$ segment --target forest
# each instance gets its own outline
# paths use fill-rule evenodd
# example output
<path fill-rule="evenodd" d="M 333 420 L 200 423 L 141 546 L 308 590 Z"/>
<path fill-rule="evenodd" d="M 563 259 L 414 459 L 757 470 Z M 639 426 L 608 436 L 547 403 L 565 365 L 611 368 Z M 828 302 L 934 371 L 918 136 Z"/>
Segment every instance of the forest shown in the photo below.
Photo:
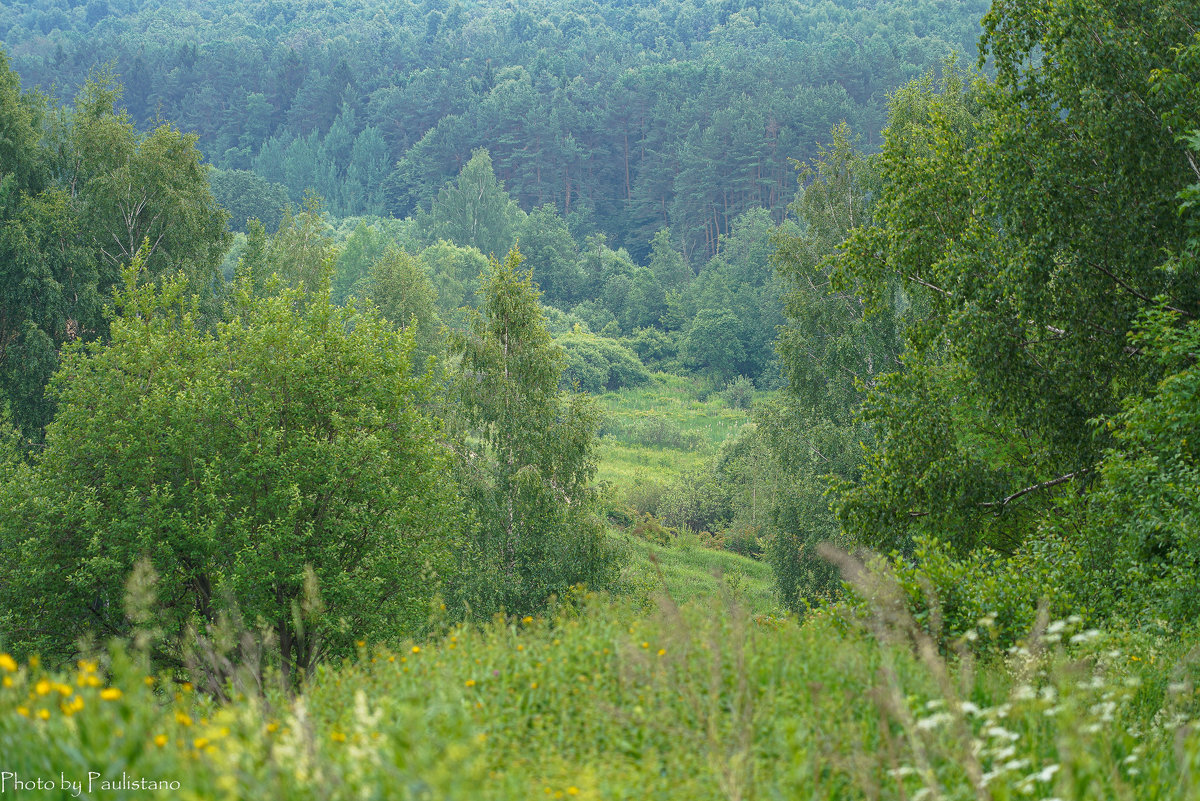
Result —
<path fill-rule="evenodd" d="M 1200 799 L 1200 281 L 1200 7 L 1192 0 L 1007 0 L 578 2 L 38 0 L 0 7 L 0 771 L 0 791 L 50 787 L 59 797 L 520 798 Z"/>

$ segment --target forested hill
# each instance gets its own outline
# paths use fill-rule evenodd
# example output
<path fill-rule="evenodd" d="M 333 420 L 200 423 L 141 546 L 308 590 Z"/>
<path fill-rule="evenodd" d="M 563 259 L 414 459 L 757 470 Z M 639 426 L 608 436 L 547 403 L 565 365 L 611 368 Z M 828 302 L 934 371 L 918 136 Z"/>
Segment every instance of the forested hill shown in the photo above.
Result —
<path fill-rule="evenodd" d="M 0 6 L 0 38 L 24 84 L 72 98 L 94 68 L 109 63 L 125 88 L 124 104 L 141 127 L 163 118 L 200 135 L 200 149 L 216 167 L 252 170 L 285 186 L 296 203 L 311 186 L 335 214 L 410 214 L 460 171 L 476 147 L 489 148 L 497 175 L 525 210 L 551 202 L 581 230 L 599 230 L 642 261 L 657 230 L 669 225 L 680 248 L 693 264 L 707 259 L 740 212 L 766 206 L 778 222 L 795 191 L 790 159 L 808 160 L 833 125 L 844 120 L 873 148 L 886 118 L 886 95 L 955 50 L 974 58 L 985 0 L 802 0 L 686 0 L 568 3 L 522 0 L 500 3 L 390 0 L 280 2 L 276 0 L 33 0 Z"/>

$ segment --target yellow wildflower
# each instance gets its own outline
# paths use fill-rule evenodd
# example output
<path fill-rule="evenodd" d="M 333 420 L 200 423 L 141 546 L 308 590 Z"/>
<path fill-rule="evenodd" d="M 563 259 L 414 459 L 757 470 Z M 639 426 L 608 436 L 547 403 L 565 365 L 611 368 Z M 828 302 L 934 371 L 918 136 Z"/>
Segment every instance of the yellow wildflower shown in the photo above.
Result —
<path fill-rule="evenodd" d="M 193 740 L 193 745 L 197 750 L 201 750 L 205 748 L 209 743 L 209 739 L 204 737 L 200 737 Z"/>
<path fill-rule="evenodd" d="M 101 699 L 106 700 L 117 700 L 122 697 L 123 693 L 119 688 L 111 687 L 101 690 L 100 695 Z"/>
<path fill-rule="evenodd" d="M 45 679 L 40 679 L 35 686 L 35 690 L 38 695 L 43 696 L 47 694 L 51 691 L 52 687 L 51 683 Z"/>
<path fill-rule="evenodd" d="M 40 719 L 44 720 L 48 720 L 50 717 L 50 711 L 47 709 L 40 709 L 37 714 Z"/>
<path fill-rule="evenodd" d="M 155 678 L 152 676 L 146 676 L 143 681 L 146 686 L 151 687 L 155 684 Z"/>
<path fill-rule="evenodd" d="M 266 728 L 269 733 L 275 733 L 279 728 L 279 724 L 276 722 L 272 722 L 267 724 Z"/>
<path fill-rule="evenodd" d="M 189 726 L 192 724 L 192 720 L 189 715 L 181 711 L 177 711 L 175 716 L 178 723 L 184 726 Z"/>
<path fill-rule="evenodd" d="M 346 742 L 346 735 L 341 732 L 335 731 L 330 734 L 331 739 L 335 742 L 342 743 Z"/>
<path fill-rule="evenodd" d="M 474 679 L 469 679 L 465 682 L 465 686 L 469 688 L 475 686 L 476 683 Z"/>
<path fill-rule="evenodd" d="M 17 664 L 13 658 L 8 653 L 0 653 L 0 667 L 9 672 L 16 672 L 18 668 Z"/>
<path fill-rule="evenodd" d="M 421 650 L 419 646 L 414 645 L 410 651 L 414 654 L 419 654 Z"/>
<path fill-rule="evenodd" d="M 666 653 L 665 649 L 660 649 L 657 653 L 658 656 L 664 656 Z"/>
<path fill-rule="evenodd" d="M 528 625 L 529 624 L 533 623 L 533 617 L 529 616 L 525 616 L 522 620 L 523 623 Z"/>
<path fill-rule="evenodd" d="M 13 687 L 13 682 L 11 676 L 4 676 L 2 682 L 4 687 L 9 688 Z"/>
<path fill-rule="evenodd" d="M 169 737 L 165 734 L 160 734 L 155 737 L 153 741 L 157 747 L 165 747 L 169 741 Z"/>
<path fill-rule="evenodd" d="M 578 795 L 579 789 L 574 786 L 570 786 L 567 790 L 567 794 L 573 796 Z"/>
<path fill-rule="evenodd" d="M 16 711 L 20 715 L 24 717 L 28 717 L 30 713 L 28 708 L 24 706 L 19 706 Z"/>

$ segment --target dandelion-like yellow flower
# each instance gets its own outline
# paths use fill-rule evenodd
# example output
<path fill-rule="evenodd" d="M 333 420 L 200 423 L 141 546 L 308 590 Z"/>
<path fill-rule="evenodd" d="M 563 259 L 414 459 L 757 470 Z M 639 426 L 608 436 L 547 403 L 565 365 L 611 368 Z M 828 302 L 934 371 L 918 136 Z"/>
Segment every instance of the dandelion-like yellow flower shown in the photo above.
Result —
<path fill-rule="evenodd" d="M 42 720 L 48 720 L 50 717 L 50 710 L 42 708 L 38 711 L 37 716 Z"/>
<path fill-rule="evenodd" d="M 418 646 L 414 645 L 410 651 L 414 654 L 418 654 L 421 652 L 421 648 Z"/>
<path fill-rule="evenodd" d="M 531 616 L 525 616 L 522 620 L 523 623 L 527 625 L 533 623 L 533 617 Z"/>
<path fill-rule="evenodd" d="M 267 724 L 266 729 L 269 733 L 275 733 L 279 728 L 279 724 L 276 722 L 271 722 Z"/>
<path fill-rule="evenodd" d="M 524 646 L 521 644 L 516 645 L 516 650 L 520 652 L 524 650 Z"/>
<path fill-rule="evenodd" d="M 160 734 L 155 736 L 153 740 L 154 744 L 159 747 L 165 747 L 169 741 L 169 737 L 165 734 Z"/>
<path fill-rule="evenodd" d="M 85 673 L 91 673 L 96 671 L 99 665 L 94 661 L 82 659 L 77 662 L 78 669 Z"/>
<path fill-rule="evenodd" d="M 476 683 L 474 679 L 469 679 L 465 682 L 465 686 L 469 688 L 475 686 Z"/>
<path fill-rule="evenodd" d="M 190 716 L 181 711 L 177 711 L 175 716 L 178 723 L 184 726 L 188 726 L 192 725 L 192 720 Z"/>
<path fill-rule="evenodd" d="M 394 663 L 395 661 L 395 656 L 393 656 L 395 655 L 389 656 L 388 661 L 390 663 Z"/>
<path fill-rule="evenodd" d="M 208 738 L 200 737 L 193 740 L 193 747 L 199 750 L 204 749 L 210 742 Z"/>
<path fill-rule="evenodd" d="M 535 690 L 539 687 L 538 682 L 534 681 L 536 682 L 531 682 L 530 687 L 530 688 Z"/>
<path fill-rule="evenodd" d="M 13 685 L 13 679 L 9 676 L 4 676 L 2 682 L 3 686 L 10 689 Z"/>
<path fill-rule="evenodd" d="M 65 697 L 72 694 L 73 690 L 69 685 L 61 684 L 55 684 L 55 688 L 59 693 L 61 695 Z"/>
<path fill-rule="evenodd" d="M 47 679 L 40 679 L 35 686 L 35 692 L 40 696 L 46 695 L 52 690 L 52 685 Z"/>
<path fill-rule="evenodd" d="M 29 658 L 29 664 L 30 668 L 35 669 L 40 666 L 40 658 L 36 655 Z"/>
<path fill-rule="evenodd" d="M 113 687 L 103 689 L 100 693 L 100 698 L 107 701 L 117 700 L 121 698 L 123 694 L 121 689 Z"/>
<path fill-rule="evenodd" d="M 330 734 L 331 739 L 335 742 L 342 743 L 346 742 L 346 735 L 341 732 L 335 731 Z"/>
<path fill-rule="evenodd" d="M 185 682 L 181 685 L 184 692 L 191 692 L 193 689 L 193 685 L 189 682 Z"/>
<path fill-rule="evenodd" d="M 567 790 L 568 795 L 574 796 L 579 794 L 579 789 L 574 786 L 570 786 Z"/>
<path fill-rule="evenodd" d="M 100 677 L 94 674 L 89 674 L 83 678 L 83 685 L 90 687 L 97 687 L 102 685 L 103 683 Z"/>
<path fill-rule="evenodd" d="M 357 640 L 355 645 L 359 648 L 365 648 L 366 644 L 366 640 Z"/>
<path fill-rule="evenodd" d="M 153 676 L 146 676 L 143 681 L 146 686 L 151 687 L 157 682 Z"/>
<path fill-rule="evenodd" d="M 6 671 L 11 672 L 16 672 L 18 668 L 17 664 L 13 658 L 8 653 L 0 653 L 0 667 Z"/>
<path fill-rule="evenodd" d="M 641 642 L 641 646 L 644 650 L 649 648 L 649 643 L 645 641 Z"/>
<path fill-rule="evenodd" d="M 30 712 L 28 708 L 24 706 L 19 706 L 16 711 L 20 715 L 24 717 L 29 717 Z"/>
<path fill-rule="evenodd" d="M 665 649 L 659 649 L 657 653 L 658 656 L 661 657 L 665 655 L 666 653 Z"/>

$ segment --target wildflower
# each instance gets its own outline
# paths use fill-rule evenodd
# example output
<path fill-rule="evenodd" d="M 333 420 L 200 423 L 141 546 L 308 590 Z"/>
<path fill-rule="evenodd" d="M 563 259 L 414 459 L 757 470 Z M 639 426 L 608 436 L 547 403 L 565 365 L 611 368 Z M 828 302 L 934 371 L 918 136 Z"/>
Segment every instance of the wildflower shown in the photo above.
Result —
<path fill-rule="evenodd" d="M 28 708 L 24 706 L 19 706 L 16 711 L 20 715 L 24 717 L 28 717 L 30 713 Z"/>
<path fill-rule="evenodd" d="M 98 666 L 96 662 L 84 659 L 80 659 L 77 663 L 79 670 L 85 673 L 91 673 L 96 671 Z"/>
<path fill-rule="evenodd" d="M 343 732 L 335 731 L 330 734 L 331 739 L 335 742 L 342 743 L 346 742 L 346 736 Z"/>
<path fill-rule="evenodd" d="M 13 658 L 8 653 L 0 653 L 0 668 L 1 668 L 9 672 L 16 672 L 18 668 L 17 664 Z"/>
<path fill-rule="evenodd" d="M 4 687 L 9 688 L 13 687 L 13 682 L 11 676 L 4 676 L 2 682 Z"/>
<path fill-rule="evenodd" d="M 366 640 L 357 640 L 355 645 L 359 648 L 365 648 L 366 644 Z"/>
<path fill-rule="evenodd" d="M 567 790 L 568 795 L 574 796 L 579 794 L 579 789 L 574 786 L 570 786 Z"/>
<path fill-rule="evenodd" d="M 193 689 L 193 685 L 189 682 L 185 682 L 181 685 L 184 692 L 191 692 Z"/>
<path fill-rule="evenodd" d="M 205 748 L 210 742 L 208 738 L 203 737 L 199 737 L 193 741 L 193 745 L 197 750 L 201 750 Z"/>
<path fill-rule="evenodd" d="M 119 688 L 110 687 L 100 691 L 100 698 L 104 700 L 117 700 L 121 698 L 123 694 Z"/>
<path fill-rule="evenodd" d="M 648 649 L 649 647 L 649 643 L 644 641 L 640 644 L 643 649 Z"/>
<path fill-rule="evenodd" d="M 72 694 L 73 690 L 70 686 L 63 684 L 56 684 L 55 688 L 59 693 L 61 695 L 65 697 Z"/>
<path fill-rule="evenodd" d="M 530 687 L 532 689 L 537 689 L 539 685 L 538 686 L 538 682 L 534 681 L 535 682 L 531 682 Z"/>
<path fill-rule="evenodd" d="M 156 746 L 160 747 L 165 747 L 169 740 L 168 736 L 165 734 L 160 734 L 155 736 L 153 740 Z"/>
<path fill-rule="evenodd" d="M 533 617 L 531 616 L 524 616 L 526 617 L 522 618 L 522 623 L 526 624 L 526 625 L 534 623 L 533 622 Z"/>
<path fill-rule="evenodd" d="M 175 716 L 178 723 L 184 726 L 188 726 L 192 725 L 192 720 L 189 715 L 181 711 L 177 711 Z"/>
<path fill-rule="evenodd" d="M 42 708 L 38 711 L 37 716 L 42 720 L 48 720 L 50 717 L 50 710 Z"/>
<path fill-rule="evenodd" d="M 663 649 L 659 649 L 657 653 L 658 656 L 661 657 L 665 655 L 667 650 Z"/>
<path fill-rule="evenodd" d="M 465 682 L 465 686 L 469 688 L 475 686 L 476 683 L 474 679 L 469 679 Z"/>
<path fill-rule="evenodd" d="M 279 724 L 276 722 L 271 722 L 267 724 L 266 729 L 269 733 L 275 733 L 279 728 Z"/>
<path fill-rule="evenodd" d="M 52 687 L 51 683 L 45 679 L 40 679 L 35 686 L 35 691 L 39 696 L 43 696 L 47 694 L 51 691 Z"/>
<path fill-rule="evenodd" d="M 155 683 L 155 678 L 152 676 L 146 676 L 143 681 L 145 685 L 149 687 L 153 687 Z"/>
<path fill-rule="evenodd" d="M 524 650 L 524 646 L 521 644 L 516 645 L 516 650 L 520 652 Z"/>
<path fill-rule="evenodd" d="M 419 646 L 414 645 L 410 651 L 414 654 L 419 654 L 421 650 Z"/>

